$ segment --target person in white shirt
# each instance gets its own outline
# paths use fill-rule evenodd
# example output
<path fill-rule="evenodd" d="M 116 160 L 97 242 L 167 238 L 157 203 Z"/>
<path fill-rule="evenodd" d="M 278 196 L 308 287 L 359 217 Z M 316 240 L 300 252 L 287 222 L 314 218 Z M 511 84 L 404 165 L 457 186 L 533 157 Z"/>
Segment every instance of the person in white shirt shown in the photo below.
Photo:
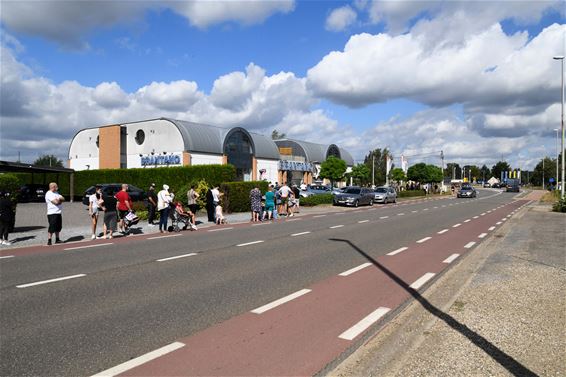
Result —
<path fill-rule="evenodd" d="M 55 234 L 56 238 L 55 243 L 63 243 L 60 239 L 60 232 L 62 229 L 62 203 L 66 200 L 63 196 L 58 193 L 58 184 L 53 182 L 49 184 L 49 191 L 45 195 L 45 200 L 47 204 L 47 214 L 49 227 L 48 228 L 48 240 L 47 245 L 52 245 L 52 235 Z"/>
<path fill-rule="evenodd" d="M 97 223 L 99 212 L 103 202 L 102 195 L 101 186 L 97 185 L 93 194 L 89 196 L 89 214 L 91 218 L 92 222 L 92 234 L 91 239 L 96 239 L 96 231 Z"/>
<path fill-rule="evenodd" d="M 169 215 L 170 203 L 173 201 L 169 192 L 169 186 L 165 184 L 163 186 L 163 190 L 159 191 L 157 195 L 158 200 L 157 204 L 157 208 L 160 215 L 159 225 L 159 229 L 160 233 L 164 233 L 167 229 L 167 224 Z"/>
<path fill-rule="evenodd" d="M 289 211 L 288 202 L 289 194 L 291 191 L 290 187 L 285 183 L 284 183 L 282 187 L 278 190 L 281 196 L 281 208 L 279 209 L 279 213 L 281 213 L 286 212 L 288 217 L 289 213 Z"/>

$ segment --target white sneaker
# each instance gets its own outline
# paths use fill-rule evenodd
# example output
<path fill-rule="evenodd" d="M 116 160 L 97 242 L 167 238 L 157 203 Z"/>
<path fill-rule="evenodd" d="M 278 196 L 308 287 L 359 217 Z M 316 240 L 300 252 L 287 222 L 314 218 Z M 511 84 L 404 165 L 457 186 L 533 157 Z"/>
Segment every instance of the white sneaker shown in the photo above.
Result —
<path fill-rule="evenodd" d="M 11 242 L 6 240 L 4 240 L 3 242 L 2 240 L 2 245 L 6 245 L 7 246 L 11 245 Z"/>
<path fill-rule="evenodd" d="M 97 238 L 95 234 L 94 233 L 91 237 L 91 240 L 95 240 Z"/>

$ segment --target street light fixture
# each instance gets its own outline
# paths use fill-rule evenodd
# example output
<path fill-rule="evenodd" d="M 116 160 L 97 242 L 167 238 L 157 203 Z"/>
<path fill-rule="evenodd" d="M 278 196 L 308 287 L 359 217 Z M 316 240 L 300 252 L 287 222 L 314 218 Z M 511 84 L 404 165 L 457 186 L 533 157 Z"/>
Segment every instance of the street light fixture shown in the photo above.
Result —
<path fill-rule="evenodd" d="M 565 156 L 564 149 L 565 145 L 564 144 L 565 140 L 564 119 L 564 60 L 565 56 L 554 56 L 553 59 L 561 61 L 561 135 L 561 150 L 562 154 L 561 163 L 561 198 L 564 199 L 565 195 L 565 186 L 564 188 L 565 180 Z"/>

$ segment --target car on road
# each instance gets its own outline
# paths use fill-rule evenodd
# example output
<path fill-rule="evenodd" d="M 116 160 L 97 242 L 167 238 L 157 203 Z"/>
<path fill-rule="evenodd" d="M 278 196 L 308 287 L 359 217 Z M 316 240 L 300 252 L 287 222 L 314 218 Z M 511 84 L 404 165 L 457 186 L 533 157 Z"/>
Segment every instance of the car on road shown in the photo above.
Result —
<path fill-rule="evenodd" d="M 374 191 L 368 188 L 352 186 L 347 188 L 341 193 L 334 195 L 333 201 L 333 205 L 342 205 L 358 207 L 360 205 L 366 204 L 372 206 L 374 201 Z"/>
<path fill-rule="evenodd" d="M 395 190 L 393 188 L 389 187 L 377 187 L 374 191 L 374 202 L 376 202 L 386 204 L 392 202 L 392 203 L 396 203 L 397 194 Z"/>
<path fill-rule="evenodd" d="M 467 185 L 466 186 L 462 186 L 460 190 L 458 191 L 457 196 L 459 198 L 473 198 L 477 197 L 477 193 L 475 189 L 471 186 Z"/>
<path fill-rule="evenodd" d="M 300 191 L 300 196 L 303 197 L 307 197 L 313 195 L 328 194 L 332 192 L 330 188 L 324 185 L 309 185 L 306 190 L 304 190 Z"/>
<path fill-rule="evenodd" d="M 128 192 L 133 202 L 144 201 L 147 197 L 146 192 L 138 187 L 132 185 L 128 185 Z M 111 184 L 99 184 L 102 188 L 102 193 L 107 196 L 114 195 L 121 190 L 121 184 L 113 183 Z M 85 190 L 82 201 L 83 205 L 89 205 L 89 196 L 95 192 L 95 186 L 91 186 Z"/>
<path fill-rule="evenodd" d="M 45 202 L 45 195 L 49 189 L 49 186 L 45 184 L 25 184 L 19 188 L 18 195 L 18 202 Z"/>

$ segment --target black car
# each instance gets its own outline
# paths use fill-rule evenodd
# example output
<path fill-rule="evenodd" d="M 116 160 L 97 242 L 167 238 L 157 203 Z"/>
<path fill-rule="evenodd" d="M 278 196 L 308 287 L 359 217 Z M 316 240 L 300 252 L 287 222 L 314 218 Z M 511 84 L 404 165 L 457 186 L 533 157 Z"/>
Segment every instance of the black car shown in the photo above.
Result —
<path fill-rule="evenodd" d="M 133 202 L 144 201 L 147 197 L 146 192 L 138 187 L 132 185 L 128 185 L 128 189 L 127 191 L 131 198 Z M 120 191 L 122 184 L 111 183 L 113 184 L 100 184 L 102 191 L 103 195 L 107 196 L 114 195 Z M 91 186 L 86 190 L 85 190 L 82 202 L 85 205 L 89 205 L 89 196 L 95 193 L 95 186 Z"/>
<path fill-rule="evenodd" d="M 476 197 L 477 195 L 476 190 L 471 186 L 462 186 L 462 187 L 458 192 L 457 197 L 460 198 L 469 198 Z"/>
<path fill-rule="evenodd" d="M 45 195 L 49 189 L 49 186 L 44 184 L 26 184 L 21 186 L 18 193 L 18 202 L 45 202 Z"/>

